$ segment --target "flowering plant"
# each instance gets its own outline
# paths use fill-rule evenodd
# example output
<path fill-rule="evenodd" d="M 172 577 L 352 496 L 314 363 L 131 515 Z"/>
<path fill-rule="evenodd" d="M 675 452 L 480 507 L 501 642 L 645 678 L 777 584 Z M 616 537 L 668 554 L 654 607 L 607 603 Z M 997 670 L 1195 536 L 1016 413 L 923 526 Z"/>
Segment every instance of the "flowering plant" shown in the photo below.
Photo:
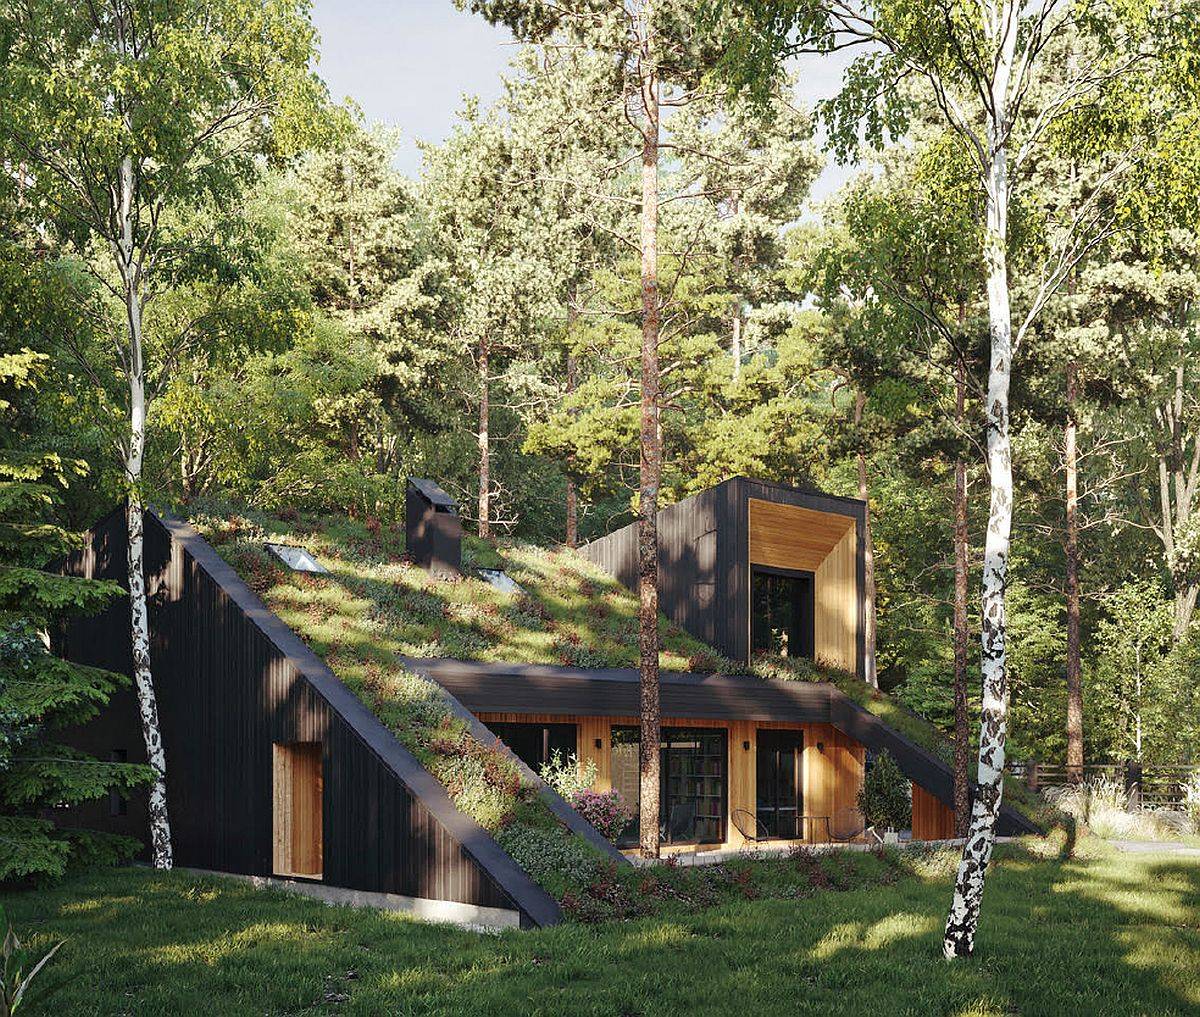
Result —
<path fill-rule="evenodd" d="M 621 795 L 615 790 L 599 792 L 584 788 L 572 795 L 569 803 L 604 836 L 614 843 L 631 821 L 632 816 Z"/>

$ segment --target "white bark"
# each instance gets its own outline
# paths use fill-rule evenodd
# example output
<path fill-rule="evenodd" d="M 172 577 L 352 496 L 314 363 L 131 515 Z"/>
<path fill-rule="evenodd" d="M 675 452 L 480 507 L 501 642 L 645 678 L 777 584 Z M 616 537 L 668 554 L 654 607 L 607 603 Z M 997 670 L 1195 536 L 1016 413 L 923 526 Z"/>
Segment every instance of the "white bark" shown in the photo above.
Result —
<path fill-rule="evenodd" d="M 143 507 L 141 493 L 141 478 L 144 454 L 146 410 L 140 282 L 140 268 L 134 256 L 133 227 L 133 161 L 127 156 L 121 163 L 119 209 L 121 236 L 115 252 L 124 290 L 129 338 L 128 371 L 130 390 L 130 433 L 124 464 L 129 492 L 127 508 L 127 565 L 133 674 L 148 762 L 154 774 L 149 793 L 149 819 L 153 865 L 157 868 L 171 869 L 173 860 L 166 794 L 166 765 L 150 662 L 149 630 L 144 571 Z"/>
<path fill-rule="evenodd" d="M 992 91 L 997 120 L 988 123 L 990 164 L 986 187 L 985 256 L 991 344 L 987 408 L 988 450 L 991 490 L 982 584 L 982 707 L 977 776 L 969 831 L 957 872 L 953 900 L 946 925 L 943 946 L 947 959 L 973 953 L 986 871 L 994 848 L 996 823 L 1002 799 L 1008 700 L 1005 597 L 1012 516 L 1012 473 L 1008 407 L 1012 357 L 1012 333 L 1007 264 L 1007 221 L 1008 199 L 1007 156 L 1003 129 L 1008 78 L 1012 67 L 1013 43 L 999 45 L 997 70 Z"/>

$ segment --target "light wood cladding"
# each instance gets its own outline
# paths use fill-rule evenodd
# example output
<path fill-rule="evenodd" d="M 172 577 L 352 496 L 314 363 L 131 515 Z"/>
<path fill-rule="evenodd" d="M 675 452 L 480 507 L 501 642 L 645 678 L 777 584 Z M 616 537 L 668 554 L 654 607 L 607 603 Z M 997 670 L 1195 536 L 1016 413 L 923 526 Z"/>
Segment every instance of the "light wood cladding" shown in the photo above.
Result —
<path fill-rule="evenodd" d="M 955 836 L 955 818 L 954 811 L 918 785 L 912 784 L 912 835 L 914 840 L 931 840 L 950 839 Z"/>
<path fill-rule="evenodd" d="M 322 804 L 323 800 L 322 745 L 318 741 L 274 745 L 273 788 L 273 867 L 276 874 L 321 879 L 323 872 Z"/>
<path fill-rule="evenodd" d="M 858 589 L 856 560 L 857 536 L 854 519 L 847 516 L 749 498 L 749 564 L 814 572 L 814 655 L 819 662 L 854 673 L 857 668 Z"/>
<path fill-rule="evenodd" d="M 705 849 L 742 847 L 747 843 L 730 820 L 733 810 L 742 808 L 754 816 L 757 803 L 757 731 L 762 730 L 797 730 L 803 733 L 802 777 L 805 815 L 834 817 L 838 809 L 854 805 L 863 779 L 865 747 L 829 724 L 663 717 L 661 726 L 725 728 L 728 732 L 728 790 L 727 841 L 722 845 L 705 845 Z M 639 724 L 637 716 L 613 717 L 591 717 L 570 715 L 481 712 L 476 715 L 482 722 L 576 723 L 578 732 L 578 757 L 583 764 L 594 762 L 597 772 L 595 790 L 611 790 L 611 727 Z M 808 823 L 811 842 L 825 842 L 828 838 L 824 822 Z"/>
<path fill-rule="evenodd" d="M 814 655 L 818 661 L 843 670 L 856 672 L 858 648 L 857 632 L 858 606 L 856 555 L 856 533 L 852 526 L 833 547 L 815 571 L 814 586 Z"/>
<path fill-rule="evenodd" d="M 797 506 L 780 504 L 750 497 L 749 502 L 749 560 L 751 564 L 809 571 L 816 571 L 827 556 L 849 531 L 853 533 L 855 520 L 848 516 L 822 512 Z"/>

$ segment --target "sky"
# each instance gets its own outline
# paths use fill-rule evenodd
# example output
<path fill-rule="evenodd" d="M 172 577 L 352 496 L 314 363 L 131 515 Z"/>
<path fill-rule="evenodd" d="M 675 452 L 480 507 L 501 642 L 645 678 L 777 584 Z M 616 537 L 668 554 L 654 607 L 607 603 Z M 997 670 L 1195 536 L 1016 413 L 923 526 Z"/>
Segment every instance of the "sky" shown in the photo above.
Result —
<path fill-rule="evenodd" d="M 492 26 L 478 16 L 459 12 L 450 0 L 315 0 L 313 18 L 321 37 L 319 71 L 337 100 L 348 96 L 357 102 L 369 123 L 384 123 L 400 130 L 401 138 L 396 165 L 406 175 L 415 176 L 421 166 L 417 140 L 439 142 L 447 136 L 464 95 L 476 95 L 486 104 L 500 95 L 500 75 L 514 54 L 515 43 L 507 30 Z M 830 57 L 810 57 L 798 68 L 800 101 L 808 105 L 835 92 L 846 60 Z M 849 171 L 829 161 L 813 192 L 814 199 L 828 196 L 846 179 Z"/>

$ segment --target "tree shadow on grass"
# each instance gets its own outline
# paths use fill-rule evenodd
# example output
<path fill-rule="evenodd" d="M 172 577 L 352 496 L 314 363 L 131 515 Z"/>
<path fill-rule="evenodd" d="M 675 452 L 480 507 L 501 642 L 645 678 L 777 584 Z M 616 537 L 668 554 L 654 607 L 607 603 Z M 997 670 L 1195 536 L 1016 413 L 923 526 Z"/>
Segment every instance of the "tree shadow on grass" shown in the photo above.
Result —
<path fill-rule="evenodd" d="M 888 887 L 728 905 L 693 915 L 491 936 L 422 924 L 378 913 L 334 908 L 221 880 L 137 871 L 98 873 L 45 893 L 17 894 L 6 901 L 15 924 L 40 942 L 69 937 L 55 966 L 73 979 L 53 1006 L 55 1012 L 165 1014 L 215 1013 L 604 1014 L 912 1013 L 917 1014 L 1194 1014 L 1200 1006 L 1200 863 L 1183 859 L 1098 855 L 1064 863 L 1009 849 L 990 875 L 976 959 L 947 963 L 940 958 L 941 929 L 950 891 L 948 879 L 907 879 Z"/>

